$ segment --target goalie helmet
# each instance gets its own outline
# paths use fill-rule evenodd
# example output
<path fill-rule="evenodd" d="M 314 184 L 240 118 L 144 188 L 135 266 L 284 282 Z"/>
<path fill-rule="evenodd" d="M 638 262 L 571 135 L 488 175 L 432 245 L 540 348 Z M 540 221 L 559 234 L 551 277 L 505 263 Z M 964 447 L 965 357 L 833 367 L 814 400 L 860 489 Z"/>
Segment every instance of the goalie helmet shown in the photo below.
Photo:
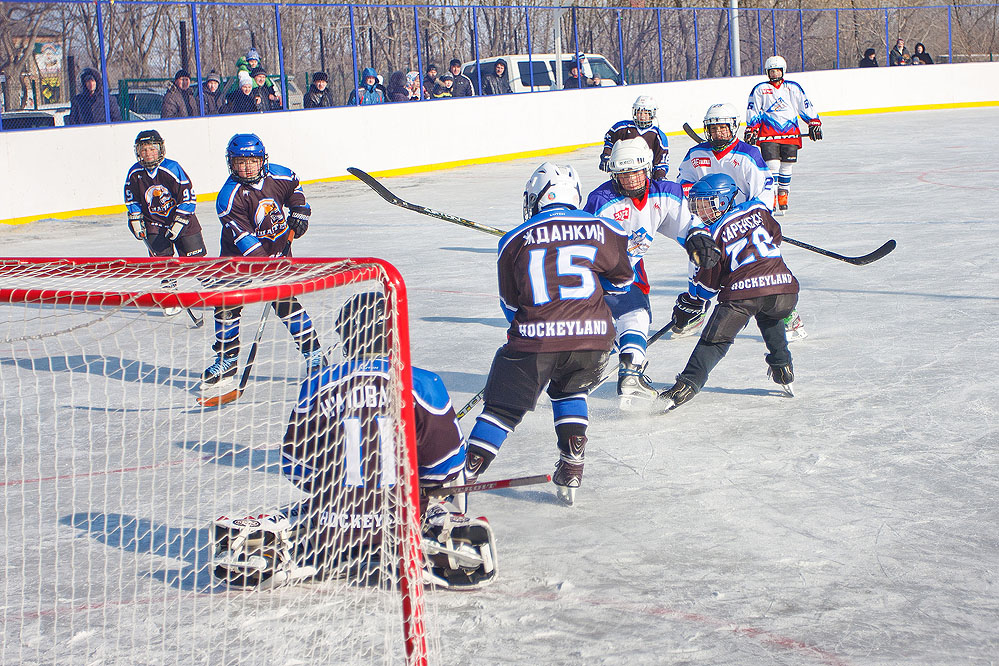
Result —
<path fill-rule="evenodd" d="M 334 324 L 335 329 L 340 337 L 344 356 L 348 359 L 355 359 L 363 356 L 387 354 L 388 343 L 385 331 L 385 322 L 387 315 L 386 298 L 380 292 L 365 292 L 351 296 L 340 309 Z"/>
<path fill-rule="evenodd" d="M 445 503 L 432 506 L 428 509 L 422 528 L 423 544 L 427 562 L 426 566 L 431 584 L 456 589 L 472 589 L 482 587 L 493 581 L 497 572 L 497 564 L 495 542 L 491 528 L 484 518 L 470 518 L 454 511 L 454 507 Z"/>
<path fill-rule="evenodd" d="M 261 140 L 254 134 L 236 134 L 231 138 L 227 147 L 226 156 L 230 175 L 237 182 L 248 185 L 256 183 L 268 175 L 268 156 Z M 251 172 L 240 174 L 237 168 L 237 164 L 256 164 L 255 173 Z"/>
<path fill-rule="evenodd" d="M 633 105 L 633 119 L 636 125 L 640 129 L 646 129 L 652 126 L 655 122 L 657 110 L 657 103 L 653 97 L 646 95 L 642 95 L 637 98 Z"/>
<path fill-rule="evenodd" d="M 616 189 L 620 194 L 637 199 L 644 197 L 652 174 L 653 154 L 646 141 L 641 138 L 634 138 L 617 141 L 613 146 L 609 157 L 608 164 Z"/>
<path fill-rule="evenodd" d="M 764 73 L 773 81 L 777 81 L 782 80 L 786 72 L 787 65 L 785 59 L 777 55 L 769 57 L 765 62 L 764 67 Z M 770 71 L 775 69 L 780 70 L 780 75 L 775 78 L 770 76 Z"/>
<path fill-rule="evenodd" d="M 739 125 L 739 113 L 734 105 L 727 103 L 711 104 L 704 117 L 703 122 L 709 143 L 714 151 L 721 151 L 737 139 L 737 132 Z M 711 125 L 723 125 L 729 127 L 730 135 L 729 139 L 713 138 L 710 128 Z"/>
<path fill-rule="evenodd" d="M 536 169 L 525 185 L 524 198 L 524 219 L 528 220 L 549 206 L 558 205 L 566 206 L 577 210 L 582 202 L 581 184 L 575 170 L 570 166 L 559 165 L 549 162 L 545 162 Z"/>
<path fill-rule="evenodd" d="M 153 129 L 140 132 L 135 139 L 134 148 L 137 160 L 144 168 L 151 169 L 159 165 L 165 157 L 165 143 L 159 132 Z M 141 148 L 146 145 L 153 145 L 157 147 L 158 151 L 157 158 L 150 160 L 143 159 L 140 154 Z"/>
<path fill-rule="evenodd" d="M 692 185 L 688 194 L 688 206 L 691 213 L 707 224 L 711 224 L 717 220 L 732 207 L 735 197 L 740 191 L 736 183 L 729 175 L 722 173 L 714 173 L 703 177 Z"/>

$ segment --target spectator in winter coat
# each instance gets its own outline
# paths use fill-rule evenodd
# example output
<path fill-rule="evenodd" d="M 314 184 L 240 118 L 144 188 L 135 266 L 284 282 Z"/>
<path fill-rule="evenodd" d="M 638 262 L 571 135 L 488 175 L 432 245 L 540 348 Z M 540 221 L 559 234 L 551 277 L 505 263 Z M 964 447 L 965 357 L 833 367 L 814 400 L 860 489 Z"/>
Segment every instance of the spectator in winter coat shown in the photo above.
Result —
<path fill-rule="evenodd" d="M 896 66 L 909 65 L 911 58 L 909 52 L 905 47 L 903 39 L 899 38 L 896 43 L 895 47 L 889 52 L 889 66 Z"/>
<path fill-rule="evenodd" d="M 466 97 L 475 96 L 474 87 L 470 78 L 461 72 L 461 62 L 455 58 L 450 61 L 449 66 L 449 70 L 453 78 L 452 97 Z"/>
<path fill-rule="evenodd" d="M 422 99 L 420 74 L 416 71 L 411 71 L 406 74 L 406 82 L 410 101 Z"/>
<path fill-rule="evenodd" d="M 432 90 L 431 95 L 433 99 L 453 98 L 452 87 L 453 89 L 453 76 L 448 72 L 446 72 L 439 76 Z"/>
<path fill-rule="evenodd" d="M 864 57 L 860 60 L 859 65 L 860 68 L 878 67 L 879 65 L 876 55 L 876 50 L 873 48 L 868 48 L 864 53 Z"/>
<path fill-rule="evenodd" d="M 71 110 L 65 120 L 65 125 L 80 125 L 106 123 L 103 82 L 99 73 L 91 68 L 85 68 L 80 75 L 83 90 L 72 98 Z M 118 122 L 122 120 L 121 112 L 116 100 L 112 99 L 109 108 L 111 122 Z"/>
<path fill-rule="evenodd" d="M 356 90 L 352 91 L 346 103 L 351 106 L 356 104 L 363 105 L 379 104 L 387 102 L 387 96 L 385 88 L 378 83 L 377 73 L 375 69 L 371 67 L 367 67 L 362 71 L 361 78 L 361 85 Z"/>
<path fill-rule="evenodd" d="M 507 62 L 503 59 L 498 59 L 494 65 L 494 72 L 486 75 L 482 77 L 482 93 L 486 95 L 507 94 L 512 93 L 509 77 L 507 70 Z"/>
<path fill-rule="evenodd" d="M 580 77 L 579 69 L 577 65 L 573 64 L 570 68 L 569 74 L 566 79 L 563 89 L 575 89 L 583 87 L 598 87 L 601 85 L 599 77 Z"/>
<path fill-rule="evenodd" d="M 225 103 L 219 113 L 226 114 L 234 114 L 264 112 L 266 108 L 260 95 L 255 94 L 254 83 L 247 72 L 241 71 L 238 75 L 238 87 L 227 95 Z"/>
<path fill-rule="evenodd" d="M 911 64 L 915 65 L 922 64 L 934 64 L 933 60 L 929 54 L 925 50 L 923 43 L 917 43 L 914 48 L 914 54 L 912 55 Z"/>
<path fill-rule="evenodd" d="M 405 102 L 410 101 L 410 91 L 408 85 L 406 74 L 401 71 L 394 71 L 390 76 L 387 88 L 388 98 L 388 102 Z"/>
<path fill-rule="evenodd" d="M 334 103 L 331 91 L 328 88 L 328 78 L 326 72 L 315 72 L 313 76 L 311 85 L 304 98 L 304 108 L 326 108 L 333 107 Z"/>
<path fill-rule="evenodd" d="M 422 93 L 422 97 L 425 99 L 430 99 L 433 88 L 437 82 L 438 74 L 438 67 L 434 64 L 429 64 L 426 70 L 426 74 L 422 83 L 423 88 Z"/>
<path fill-rule="evenodd" d="M 267 110 L 276 110 L 282 108 L 282 101 L 280 91 L 268 79 L 266 71 L 261 67 L 257 67 L 249 73 L 255 84 L 255 92 L 261 96 L 265 101 L 267 106 Z"/>
<path fill-rule="evenodd" d="M 189 72 L 182 68 L 176 72 L 174 80 L 163 99 L 161 110 L 161 118 L 191 117 L 200 115 L 200 106 L 191 87 L 191 81 Z"/>
<path fill-rule="evenodd" d="M 224 99 L 220 88 L 221 84 L 221 77 L 212 69 L 208 74 L 202 86 L 202 93 L 204 100 L 204 111 L 206 116 L 213 116 L 219 114 L 224 103 Z"/>

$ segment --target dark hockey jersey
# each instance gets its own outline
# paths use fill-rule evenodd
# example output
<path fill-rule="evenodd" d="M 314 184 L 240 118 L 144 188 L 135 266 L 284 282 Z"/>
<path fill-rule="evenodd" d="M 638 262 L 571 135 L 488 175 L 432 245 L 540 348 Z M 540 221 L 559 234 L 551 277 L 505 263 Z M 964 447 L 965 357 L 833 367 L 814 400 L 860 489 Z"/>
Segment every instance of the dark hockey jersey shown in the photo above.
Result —
<path fill-rule="evenodd" d="M 782 237 L 781 227 L 773 217 L 769 208 L 756 198 L 735 207 L 710 227 L 711 233 L 721 250 L 721 261 L 710 270 L 697 269 L 691 282 L 692 295 L 708 300 L 717 295 L 719 301 L 735 301 L 769 295 L 799 293 L 799 284 L 783 260 L 780 248 Z"/>
<path fill-rule="evenodd" d="M 398 415 L 391 411 L 388 392 L 393 369 L 385 358 L 349 362 L 312 373 L 304 382 L 284 438 L 283 453 L 283 473 L 312 496 L 299 510 L 317 522 L 317 546 L 327 559 L 337 559 L 349 551 L 374 546 L 379 542 L 378 529 L 391 513 L 382 506 L 386 488 L 397 485 L 396 431 Z M 414 407 L 418 469 L 421 485 L 437 485 L 456 478 L 464 467 L 466 448 L 447 390 L 439 376 L 423 369 L 413 368 Z"/>
<path fill-rule="evenodd" d="M 196 196 L 189 178 L 181 166 L 175 160 L 165 159 L 150 171 L 137 162 L 128 171 L 124 187 L 124 200 L 129 213 L 142 213 L 147 236 L 154 236 L 163 233 L 177 221 L 185 222 L 186 226 L 180 235 L 185 236 L 201 233 L 201 227 L 195 214 Z"/>
<path fill-rule="evenodd" d="M 284 208 L 301 210 L 307 215 L 312 213 L 296 174 L 288 168 L 270 163 L 269 174 L 256 184 L 244 185 L 230 177 L 219 192 L 216 203 L 217 214 L 223 226 L 220 245 L 222 256 L 238 256 L 273 257 L 287 255 L 288 229 Z"/>
<path fill-rule="evenodd" d="M 581 350 L 610 350 L 615 334 L 612 315 L 603 298 L 606 290 L 625 290 L 633 281 L 633 271 L 628 253 L 628 234 L 614 221 L 598 217 L 584 211 L 558 208 L 539 213 L 520 226 L 504 235 L 499 244 L 498 257 L 499 292 L 503 311 L 511 325 L 508 331 L 508 348 L 515 351 L 546 352 Z"/>
<path fill-rule="evenodd" d="M 653 154 L 653 169 L 652 178 L 659 180 L 666 179 L 668 171 L 668 140 L 664 132 L 655 125 L 644 129 L 639 129 L 633 120 L 624 120 L 615 124 L 605 133 L 603 150 L 600 158 L 602 170 L 609 159 L 614 143 L 618 141 L 640 137 L 646 141 Z"/>

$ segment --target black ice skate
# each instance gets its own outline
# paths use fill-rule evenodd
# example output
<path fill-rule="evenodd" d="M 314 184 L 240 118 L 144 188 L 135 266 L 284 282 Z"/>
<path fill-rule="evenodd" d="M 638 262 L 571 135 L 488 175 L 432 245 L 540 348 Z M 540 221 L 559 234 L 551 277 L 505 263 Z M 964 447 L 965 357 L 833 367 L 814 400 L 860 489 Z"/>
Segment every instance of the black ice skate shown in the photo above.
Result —
<path fill-rule="evenodd" d="M 619 397 L 619 406 L 622 410 L 635 411 L 646 409 L 657 398 L 657 392 L 644 372 L 646 365 L 640 365 L 633 363 L 633 354 L 622 354 L 620 358 L 621 364 L 619 371 L 617 390 Z"/>
<path fill-rule="evenodd" d="M 696 389 L 678 375 L 676 382 L 672 387 L 661 392 L 658 397 L 662 404 L 662 411 L 669 411 L 691 400 L 696 394 Z"/>
<path fill-rule="evenodd" d="M 781 386 L 782 390 L 790 397 L 794 397 L 793 386 L 794 377 L 792 363 L 784 365 L 773 365 L 769 366 L 768 374 L 777 384 Z"/>
<path fill-rule="evenodd" d="M 587 440 L 585 436 L 571 436 L 569 440 L 570 453 L 560 452 L 560 458 L 556 463 L 552 481 L 555 484 L 558 498 L 566 504 L 572 506 L 574 502 L 576 489 L 580 487 L 583 473 L 585 444 Z"/>
<path fill-rule="evenodd" d="M 205 370 L 202 377 L 201 390 L 203 396 L 220 395 L 234 388 L 235 376 L 238 370 L 238 352 L 227 352 L 218 355 L 214 363 Z"/>

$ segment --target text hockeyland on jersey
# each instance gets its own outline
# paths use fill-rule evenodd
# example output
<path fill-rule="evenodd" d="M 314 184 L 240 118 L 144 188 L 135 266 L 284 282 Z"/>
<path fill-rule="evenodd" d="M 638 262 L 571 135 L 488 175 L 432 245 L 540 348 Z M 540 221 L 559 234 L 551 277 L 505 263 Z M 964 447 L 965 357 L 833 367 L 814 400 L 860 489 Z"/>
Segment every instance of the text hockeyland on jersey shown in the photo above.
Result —
<path fill-rule="evenodd" d="M 526 323 L 518 324 L 518 332 L 521 338 L 544 338 L 593 335 L 598 336 L 605 336 L 608 331 L 608 322 L 601 320 L 562 320 L 533 323 Z"/>
<path fill-rule="evenodd" d="M 792 284 L 794 280 L 794 276 L 788 273 L 781 273 L 772 275 L 756 276 L 738 281 L 729 286 L 729 289 L 733 291 L 743 289 L 752 289 L 785 284 Z"/>

